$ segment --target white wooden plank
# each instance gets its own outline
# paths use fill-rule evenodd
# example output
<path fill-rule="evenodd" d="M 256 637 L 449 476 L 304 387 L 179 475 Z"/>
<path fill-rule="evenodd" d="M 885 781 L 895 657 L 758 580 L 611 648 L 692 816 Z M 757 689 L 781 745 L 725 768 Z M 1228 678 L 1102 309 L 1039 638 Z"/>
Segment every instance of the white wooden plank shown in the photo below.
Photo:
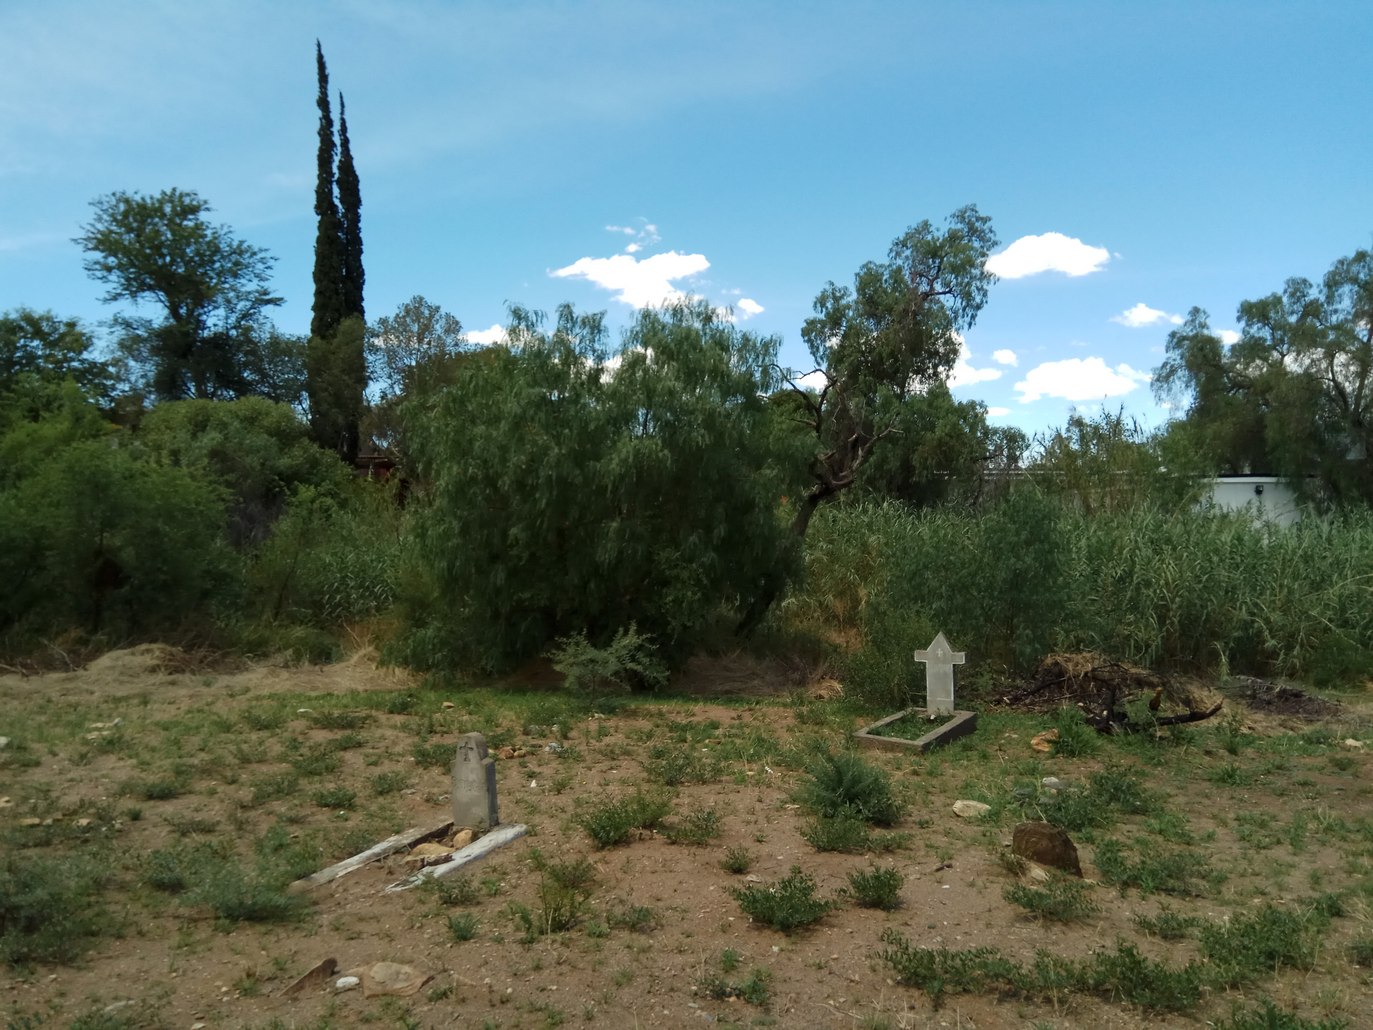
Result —
<path fill-rule="evenodd" d="M 524 824 L 511 824 L 496 827 L 482 837 L 458 851 L 447 862 L 426 867 L 410 877 L 387 886 L 384 893 L 393 893 L 411 889 L 421 884 L 427 879 L 443 877 L 487 856 L 491 852 L 525 835 L 528 831 Z"/>
<path fill-rule="evenodd" d="M 289 893 L 300 893 L 342 877 L 376 860 L 425 840 L 445 834 L 454 826 L 452 819 L 427 827 L 413 827 L 386 839 L 358 854 L 294 882 L 287 887 Z"/>

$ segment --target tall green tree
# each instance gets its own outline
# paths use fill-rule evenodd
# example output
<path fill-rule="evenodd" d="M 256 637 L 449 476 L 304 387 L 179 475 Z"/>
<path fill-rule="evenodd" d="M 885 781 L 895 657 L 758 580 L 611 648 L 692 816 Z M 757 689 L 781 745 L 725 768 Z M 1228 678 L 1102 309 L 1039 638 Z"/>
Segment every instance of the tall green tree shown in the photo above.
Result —
<path fill-rule="evenodd" d="M 337 186 L 343 241 L 343 256 L 341 272 L 342 306 L 345 317 L 354 316 L 365 319 L 363 249 L 360 212 L 361 205 L 360 186 L 351 151 L 343 96 L 340 92 L 339 139 L 339 152 Z"/>
<path fill-rule="evenodd" d="M 777 507 L 789 489 L 784 435 L 777 433 L 765 393 L 775 385 L 776 340 L 740 331 L 703 304 L 640 313 L 611 359 L 601 318 L 562 309 L 551 332 L 526 313 L 515 311 L 509 346 L 489 348 L 475 357 L 414 428 L 419 470 L 432 503 L 420 514 L 421 561 L 432 577 L 433 593 L 411 601 L 420 628 L 412 642 L 410 658 L 422 664 L 504 666 L 541 652 L 557 638 L 583 632 L 591 645 L 605 647 L 633 624 L 675 658 L 699 642 L 715 616 L 747 608 L 764 579 L 789 552 Z"/>
<path fill-rule="evenodd" d="M 997 242 L 989 219 L 971 204 L 952 212 L 941 231 L 925 219 L 894 240 L 884 262 L 866 262 L 855 275 L 852 288 L 829 282 L 814 302 L 815 315 L 803 324 L 802 334 L 816 367 L 803 376 L 789 375 L 788 384 L 797 397 L 793 416 L 810 441 L 809 484 L 796 502 L 791 529 L 799 546 L 818 507 L 852 487 L 877 446 L 898 431 L 904 402 L 916 393 L 946 379 L 960 348 L 961 334 L 975 323 L 996 277 L 986 270 L 986 261 Z M 739 625 L 740 633 L 750 632 L 780 595 L 785 583 L 781 575 L 771 578 Z M 818 379 L 818 390 L 808 385 Z"/>
<path fill-rule="evenodd" d="M 266 251 L 235 238 L 228 227 L 212 225 L 206 218 L 211 205 L 194 193 L 171 188 L 153 196 L 116 192 L 92 201 L 95 216 L 76 240 L 87 253 L 84 266 L 89 275 L 108 286 L 104 301 L 153 305 L 158 317 L 121 313 L 113 320 L 122 333 L 120 346 L 147 378 L 147 388 L 158 399 L 229 397 L 252 391 L 243 374 L 242 356 L 269 330 L 265 310 L 282 302 L 268 289 L 273 259 Z"/>
<path fill-rule="evenodd" d="M 394 315 L 384 316 L 367 328 L 367 354 L 370 380 L 378 386 L 379 397 L 369 408 L 366 419 L 367 431 L 374 442 L 404 457 L 408 452 L 405 437 L 406 411 L 415 412 L 429 403 L 438 390 L 454 381 L 462 364 L 473 357 L 459 319 L 417 294 L 400 305 Z"/>
<path fill-rule="evenodd" d="M 70 382 L 106 409 L 112 405 L 116 374 L 109 364 L 92 356 L 94 340 L 77 319 L 61 319 L 51 312 L 40 312 L 23 307 L 0 314 L 0 406 L 13 416 L 35 418 L 45 409 L 47 400 L 55 398 L 55 389 L 65 382 Z M 0 424 L 7 420 L 0 414 Z"/>
<path fill-rule="evenodd" d="M 855 275 L 852 288 L 830 282 L 814 301 L 815 315 L 804 323 L 802 333 L 822 383 L 814 393 L 791 381 L 803 400 L 804 422 L 816 446 L 810 465 L 812 484 L 798 503 L 793 530 L 803 537 L 816 507 L 851 487 L 876 445 L 896 431 L 900 403 L 917 391 L 944 380 L 957 357 L 961 333 L 973 326 L 996 277 L 986 270 L 986 260 L 997 243 L 989 218 L 971 204 L 950 214 L 943 231 L 924 220 L 893 241 L 886 262 L 866 262 Z"/>
<path fill-rule="evenodd" d="M 314 297 L 310 335 L 323 340 L 331 337 L 347 313 L 344 302 L 344 282 L 345 250 L 343 222 L 335 196 L 335 170 L 336 146 L 330 100 L 328 72 L 321 45 L 317 39 L 316 48 L 318 88 L 317 105 L 319 113 L 317 159 L 317 176 L 314 210 L 318 220 L 314 257 Z"/>
<path fill-rule="evenodd" d="M 1211 330 L 1207 313 L 1194 307 L 1184 324 L 1169 335 L 1166 360 L 1155 373 L 1155 393 L 1181 407 L 1185 413 L 1169 432 L 1203 454 L 1218 473 L 1273 473 L 1311 484 L 1323 499 L 1334 504 L 1373 503 L 1373 316 L 1373 253 L 1363 250 L 1335 262 L 1319 286 L 1303 278 L 1288 279 L 1282 291 L 1239 304 L 1240 340 L 1229 347 Z"/>
<path fill-rule="evenodd" d="M 328 72 L 319 40 L 316 44 L 319 116 L 315 210 L 318 218 L 314 271 L 314 302 L 307 358 L 307 387 L 312 433 L 318 444 L 334 449 L 347 462 L 355 461 L 360 447 L 360 426 L 367 383 L 367 367 L 364 351 L 363 279 L 359 189 L 341 105 L 342 153 L 337 173 L 338 199 L 335 195 L 335 158 L 337 154 L 330 104 Z"/>

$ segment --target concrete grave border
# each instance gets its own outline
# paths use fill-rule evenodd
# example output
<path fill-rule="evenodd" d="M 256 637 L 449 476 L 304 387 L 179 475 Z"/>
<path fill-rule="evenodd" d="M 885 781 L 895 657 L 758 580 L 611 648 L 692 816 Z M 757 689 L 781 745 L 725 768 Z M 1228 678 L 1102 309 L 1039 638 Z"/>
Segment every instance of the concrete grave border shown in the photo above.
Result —
<path fill-rule="evenodd" d="M 970 734 L 976 729 L 977 717 L 976 712 L 955 710 L 946 722 L 915 740 L 882 735 L 880 731 L 887 726 L 909 716 L 919 714 L 930 714 L 928 709 L 921 707 L 911 707 L 882 719 L 856 732 L 855 737 L 860 746 L 895 751 L 913 750 L 922 753 L 934 747 Z"/>

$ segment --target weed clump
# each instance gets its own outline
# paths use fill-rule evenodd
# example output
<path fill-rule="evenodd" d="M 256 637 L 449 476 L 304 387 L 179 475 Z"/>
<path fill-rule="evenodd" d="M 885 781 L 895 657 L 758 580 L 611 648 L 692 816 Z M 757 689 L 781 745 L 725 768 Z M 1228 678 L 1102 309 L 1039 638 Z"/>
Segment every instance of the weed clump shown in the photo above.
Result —
<path fill-rule="evenodd" d="M 803 872 L 799 866 L 793 866 L 788 876 L 771 885 L 729 888 L 729 892 L 739 903 L 743 911 L 753 921 L 762 923 L 785 933 L 814 923 L 838 906 L 837 900 L 816 898 L 817 884 L 813 877 Z"/>
<path fill-rule="evenodd" d="M 894 867 L 883 868 L 874 866 L 867 870 L 856 871 L 848 875 L 849 889 L 856 902 L 863 907 L 890 911 L 900 907 L 900 892 L 904 884 L 904 876 Z"/>
<path fill-rule="evenodd" d="M 98 864 L 80 857 L 60 858 L 19 854 L 0 855 L 0 963 L 19 968 L 46 963 L 69 963 L 81 958 L 93 941 L 118 929 L 100 899 L 105 880 Z"/>
<path fill-rule="evenodd" d="M 1083 921 L 1098 911 L 1100 907 L 1089 895 L 1090 888 L 1086 883 L 1073 877 L 1054 876 L 1040 888 L 1023 884 L 1013 884 L 1004 891 L 1004 896 L 1007 901 L 1023 909 L 1034 918 L 1064 923 Z"/>
<path fill-rule="evenodd" d="M 810 780 L 801 789 L 800 800 L 817 815 L 829 819 L 848 818 L 883 826 L 891 826 L 900 819 L 904 808 L 894 795 L 889 778 L 884 771 L 866 761 L 854 752 L 826 753 L 810 764 Z"/>
<path fill-rule="evenodd" d="M 539 875 L 538 899 L 539 907 L 537 911 L 519 902 L 511 902 L 509 909 L 516 921 L 524 930 L 524 940 L 528 943 L 540 936 L 567 931 L 576 926 L 583 916 L 591 894 L 591 886 L 594 879 L 594 868 L 586 858 L 558 862 L 550 861 L 535 849 L 530 856 L 530 863 Z"/>
<path fill-rule="evenodd" d="M 573 821 L 588 833 L 597 847 L 604 849 L 625 842 L 635 829 L 652 829 L 658 826 L 671 809 L 671 798 L 639 791 L 629 797 L 600 801 L 577 815 Z"/>
<path fill-rule="evenodd" d="M 1302 914 L 1266 905 L 1255 913 L 1236 916 L 1225 923 L 1218 923 L 1202 928 L 1199 938 L 1201 952 L 1211 961 L 1216 984 L 1228 986 L 1250 983 L 1285 967 L 1309 971 L 1315 964 L 1319 932 L 1326 921 L 1315 912 Z"/>

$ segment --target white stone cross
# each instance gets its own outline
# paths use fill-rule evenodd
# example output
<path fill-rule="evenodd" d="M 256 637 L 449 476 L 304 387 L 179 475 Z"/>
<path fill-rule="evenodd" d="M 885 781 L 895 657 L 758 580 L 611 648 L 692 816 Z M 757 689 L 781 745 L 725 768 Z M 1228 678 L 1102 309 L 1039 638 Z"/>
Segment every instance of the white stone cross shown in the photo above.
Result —
<path fill-rule="evenodd" d="M 939 632 L 927 649 L 914 652 L 915 661 L 926 663 L 926 712 L 950 714 L 954 712 L 954 666 L 964 664 L 965 652 L 954 652 L 942 632 Z"/>

